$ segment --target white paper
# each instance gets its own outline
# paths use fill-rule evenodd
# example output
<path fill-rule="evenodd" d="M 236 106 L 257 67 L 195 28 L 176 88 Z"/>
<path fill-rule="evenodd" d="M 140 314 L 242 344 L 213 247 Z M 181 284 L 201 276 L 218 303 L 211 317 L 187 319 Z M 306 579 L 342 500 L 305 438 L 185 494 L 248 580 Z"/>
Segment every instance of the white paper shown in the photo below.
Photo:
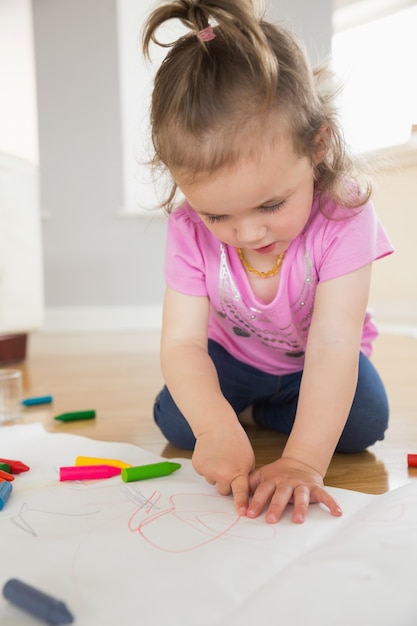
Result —
<path fill-rule="evenodd" d="M 220 496 L 193 470 L 190 460 L 178 459 L 182 469 L 167 477 L 125 484 L 120 477 L 95 481 L 59 482 L 59 466 L 73 465 L 78 455 L 119 459 L 137 466 L 162 459 L 131 444 L 100 442 L 79 436 L 46 433 L 40 424 L 0 428 L 0 457 L 18 459 L 30 465 L 30 471 L 15 477 L 13 493 L 0 515 L 0 588 L 14 576 L 64 601 L 74 615 L 77 626 L 128 626 L 132 624 L 187 626 L 289 626 L 296 625 L 415 626 L 417 622 L 414 564 L 417 560 L 417 482 L 378 497 L 330 487 L 344 511 L 344 517 L 335 518 L 319 505 L 312 505 L 305 524 L 292 524 L 289 510 L 277 525 L 266 524 L 263 518 L 252 520 L 236 517 L 232 498 Z M 28 626 L 35 621 L 0 597 L 0 624 L 6 626 Z"/>

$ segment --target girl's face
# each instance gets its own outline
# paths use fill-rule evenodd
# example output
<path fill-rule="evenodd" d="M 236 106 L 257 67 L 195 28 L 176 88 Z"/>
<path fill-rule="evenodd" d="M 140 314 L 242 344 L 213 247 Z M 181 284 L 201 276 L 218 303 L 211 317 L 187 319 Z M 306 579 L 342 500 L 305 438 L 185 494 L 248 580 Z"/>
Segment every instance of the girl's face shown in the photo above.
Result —
<path fill-rule="evenodd" d="M 305 226 L 309 218 L 313 201 L 314 183 L 314 165 L 309 157 L 299 157 L 295 152 L 290 139 L 283 139 L 259 155 L 259 157 L 248 158 L 233 166 L 224 168 L 206 178 L 189 183 L 182 175 L 173 178 L 195 212 L 200 216 L 207 227 L 219 240 L 234 247 L 242 248 L 252 259 L 256 255 L 268 255 L 275 256 L 287 249 L 292 240 L 298 236 Z"/>

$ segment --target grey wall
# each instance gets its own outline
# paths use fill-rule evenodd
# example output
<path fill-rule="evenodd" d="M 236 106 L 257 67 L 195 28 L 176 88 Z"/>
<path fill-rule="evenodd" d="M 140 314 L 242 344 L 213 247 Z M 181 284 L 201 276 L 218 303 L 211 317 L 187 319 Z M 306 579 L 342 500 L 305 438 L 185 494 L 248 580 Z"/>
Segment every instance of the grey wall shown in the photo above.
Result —
<path fill-rule="evenodd" d="M 311 61 L 314 67 L 329 56 L 331 49 L 332 27 L 333 0 L 270 0 L 269 4 L 268 15 L 271 21 L 281 24 L 290 28 L 300 36 L 304 42 Z"/>
<path fill-rule="evenodd" d="M 162 263 L 165 222 L 160 218 L 122 219 L 116 215 L 123 203 L 117 36 L 115 0 L 34 0 L 33 5 L 39 121 L 41 206 L 46 215 L 43 226 L 46 307 L 126 305 L 152 304 L 161 300 L 163 290 Z"/>
<path fill-rule="evenodd" d="M 165 219 L 160 217 L 122 218 L 116 214 L 123 204 L 123 184 L 119 90 L 116 0 L 33 0 L 33 9 L 39 124 L 41 206 L 46 215 L 43 226 L 46 307 L 135 306 L 161 304 L 164 289 L 162 270 L 165 229 Z M 269 17 L 274 21 L 284 21 L 303 36 L 314 64 L 329 53 L 331 41 L 331 0 L 276 0 L 270 3 Z"/>

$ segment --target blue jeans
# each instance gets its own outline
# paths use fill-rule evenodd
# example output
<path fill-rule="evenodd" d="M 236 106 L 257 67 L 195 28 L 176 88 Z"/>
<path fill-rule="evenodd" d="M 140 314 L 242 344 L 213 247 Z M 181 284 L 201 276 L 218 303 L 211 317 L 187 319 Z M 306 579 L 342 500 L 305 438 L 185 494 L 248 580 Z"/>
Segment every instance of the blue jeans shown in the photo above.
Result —
<path fill-rule="evenodd" d="M 280 376 L 271 375 L 256 369 L 235 359 L 216 342 L 209 340 L 208 350 L 217 370 L 222 392 L 237 414 L 253 404 L 253 417 L 258 425 L 287 434 L 290 433 L 295 419 L 302 372 Z M 351 453 L 362 451 L 383 438 L 388 425 L 389 411 L 387 396 L 382 382 L 376 370 L 370 361 L 364 354 L 360 352 L 358 381 L 356 391 L 347 422 L 337 445 L 336 452 Z M 189 425 L 177 407 L 165 385 L 156 399 L 154 407 L 154 419 L 168 441 L 178 448 L 193 450 L 195 444 L 195 438 Z"/>

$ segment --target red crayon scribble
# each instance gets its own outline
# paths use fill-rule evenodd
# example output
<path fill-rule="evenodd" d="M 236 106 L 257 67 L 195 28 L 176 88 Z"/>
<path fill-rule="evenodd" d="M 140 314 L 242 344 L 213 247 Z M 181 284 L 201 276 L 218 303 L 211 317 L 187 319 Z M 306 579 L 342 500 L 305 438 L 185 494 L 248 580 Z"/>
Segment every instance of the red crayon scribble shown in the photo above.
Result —
<path fill-rule="evenodd" d="M 160 495 L 154 492 L 151 497 L 137 508 L 128 520 L 128 527 L 131 532 L 136 532 L 152 546 L 162 551 L 175 553 L 192 551 L 227 536 L 238 539 L 264 540 L 259 538 L 259 527 L 256 523 L 257 531 L 255 535 L 246 529 L 239 527 L 239 532 L 235 531 L 243 518 L 225 509 L 225 501 L 223 496 L 195 494 L 174 494 L 169 497 L 170 506 L 151 515 L 150 514 L 155 504 L 159 501 Z M 268 534 L 267 540 L 271 540 L 275 535 L 275 528 L 263 524 L 264 533 Z M 254 524 L 251 519 L 252 529 Z"/>

